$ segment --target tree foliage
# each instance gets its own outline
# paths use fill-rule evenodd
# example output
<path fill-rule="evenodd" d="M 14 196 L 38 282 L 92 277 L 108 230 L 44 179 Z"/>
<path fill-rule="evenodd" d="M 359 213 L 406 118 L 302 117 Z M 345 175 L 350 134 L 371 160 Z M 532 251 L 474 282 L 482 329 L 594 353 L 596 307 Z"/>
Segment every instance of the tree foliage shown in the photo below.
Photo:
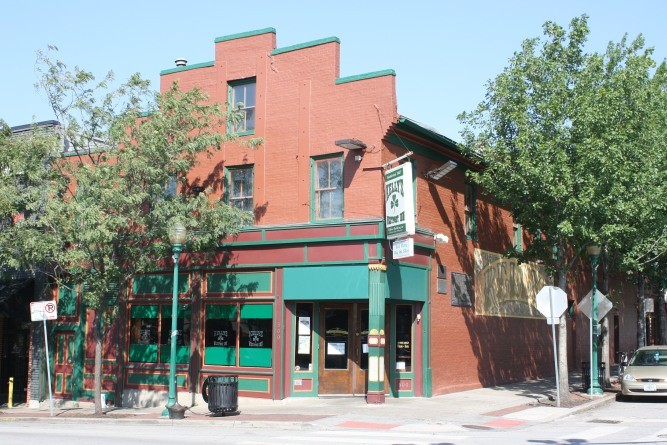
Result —
<path fill-rule="evenodd" d="M 36 138 L 4 138 L 1 163 L 9 167 L 10 174 L 3 176 L 0 209 L 6 217 L 21 208 L 33 210 L 38 217 L 13 221 L 1 232 L 2 262 L 13 266 L 43 265 L 54 281 L 84 283 L 83 302 L 95 313 L 94 326 L 96 334 L 96 397 L 99 405 L 99 385 L 103 315 L 112 313 L 116 306 L 114 297 L 127 288 L 133 276 L 157 269 L 159 261 L 171 256 L 167 230 L 178 220 L 189 230 L 185 249 L 196 252 L 215 249 L 219 240 L 253 221 L 252 214 L 226 205 L 208 189 L 201 193 L 193 193 L 187 182 L 188 172 L 234 136 L 226 134 L 227 112 L 223 105 L 212 103 L 198 88 L 182 92 L 176 83 L 162 94 L 151 93 L 148 82 L 135 75 L 116 88 L 112 73 L 98 83 L 92 74 L 76 67 L 72 71 L 62 61 L 54 61 L 48 53 L 38 53 L 38 68 L 41 74 L 40 86 L 45 92 L 61 125 L 59 133 Z M 26 186 L 33 187 L 30 195 L 22 194 Z M 21 177 L 21 189 L 11 182 Z M 63 154 L 63 145 L 71 150 Z"/>
<path fill-rule="evenodd" d="M 640 267 L 640 260 L 665 256 L 666 203 L 665 188 L 667 152 L 664 145 L 667 123 L 665 63 L 657 67 L 641 36 L 629 43 L 626 36 L 618 43 L 610 43 L 605 53 L 586 53 L 585 47 L 589 31 L 586 15 L 572 19 L 568 31 L 551 21 L 544 24 L 544 37 L 525 40 L 502 73 L 488 83 L 486 97 L 474 111 L 460 114 L 459 119 L 464 124 L 463 141 L 468 154 L 479 158 L 486 168 L 470 175 L 483 189 L 512 210 L 514 218 L 531 235 L 524 252 L 512 254 L 524 259 L 538 259 L 558 274 L 558 286 L 565 288 L 567 275 L 587 245 L 594 243 L 606 244 L 609 252 L 617 256 L 616 264 L 635 270 Z M 562 348 L 566 335 L 560 335 Z M 561 368 L 561 379 L 568 370 Z"/>

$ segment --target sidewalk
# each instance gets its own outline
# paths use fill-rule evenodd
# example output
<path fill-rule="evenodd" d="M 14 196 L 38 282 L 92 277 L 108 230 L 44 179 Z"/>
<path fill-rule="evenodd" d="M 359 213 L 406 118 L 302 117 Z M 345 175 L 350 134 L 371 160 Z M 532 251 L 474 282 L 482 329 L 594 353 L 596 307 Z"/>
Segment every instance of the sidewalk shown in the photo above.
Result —
<path fill-rule="evenodd" d="M 54 416 L 50 417 L 48 401 L 41 404 L 40 409 L 31 409 L 23 405 L 12 408 L 0 407 L 0 422 L 34 420 L 75 423 L 120 423 L 169 424 L 182 422 L 233 427 L 266 427 L 288 429 L 358 428 L 430 432 L 460 431 L 470 429 L 512 428 L 529 422 L 536 423 L 549 421 L 568 416 L 614 400 L 619 388 L 614 385 L 601 396 L 590 396 L 581 392 L 581 378 L 577 373 L 569 377 L 574 404 L 570 407 L 556 407 L 555 397 L 556 391 L 554 380 L 536 380 L 495 387 L 477 389 L 428 398 L 387 398 L 385 404 L 374 405 L 365 403 L 364 398 L 347 397 L 293 398 L 277 401 L 239 397 L 239 414 L 215 416 L 209 412 L 206 404 L 189 407 L 185 413 L 185 419 L 173 420 L 160 416 L 164 407 L 140 408 L 108 408 L 103 416 L 94 416 L 94 406 L 90 403 L 74 403 L 65 407 L 54 408 Z"/>

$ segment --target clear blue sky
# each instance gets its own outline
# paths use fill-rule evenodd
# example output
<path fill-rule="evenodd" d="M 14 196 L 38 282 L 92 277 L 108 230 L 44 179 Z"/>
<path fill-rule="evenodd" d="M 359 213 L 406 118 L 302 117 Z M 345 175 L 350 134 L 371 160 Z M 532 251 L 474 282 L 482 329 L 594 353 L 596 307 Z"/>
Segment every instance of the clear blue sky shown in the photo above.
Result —
<path fill-rule="evenodd" d="M 54 118 L 43 94 L 36 92 L 35 53 L 51 44 L 60 47 L 59 58 L 71 66 L 77 65 L 101 77 L 111 69 L 120 81 L 137 71 L 157 89 L 159 85 L 159 71 L 173 67 L 175 58 L 184 57 L 190 64 L 213 60 L 215 37 L 270 27 L 276 28 L 278 48 L 333 36 L 341 39 L 341 77 L 392 68 L 397 72 L 398 112 L 435 128 L 448 137 L 458 141 L 460 125 L 455 117 L 461 112 L 472 110 L 484 97 L 486 83 L 500 72 L 525 38 L 542 36 L 542 23 L 550 19 L 566 27 L 572 18 L 585 13 L 589 16 L 589 51 L 604 52 L 608 41 L 619 41 L 626 32 L 632 38 L 643 33 L 647 45 L 655 48 L 654 58 L 659 62 L 667 57 L 667 0 L 594 0 L 524 1 L 374 0 L 298 1 L 294 0 L 212 1 L 164 1 L 116 0 L 112 2 L 23 0 L 5 2 L 2 7 L 3 22 L 0 28 L 1 55 L 6 64 L 0 73 L 0 117 L 12 126 Z"/>

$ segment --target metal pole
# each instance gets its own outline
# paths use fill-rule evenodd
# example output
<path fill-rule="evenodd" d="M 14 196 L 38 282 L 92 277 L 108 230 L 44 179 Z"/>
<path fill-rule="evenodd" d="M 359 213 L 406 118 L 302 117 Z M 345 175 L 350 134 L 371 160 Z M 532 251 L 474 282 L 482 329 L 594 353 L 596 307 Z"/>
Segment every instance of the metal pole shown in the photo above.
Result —
<path fill-rule="evenodd" d="M 169 380 L 169 386 L 168 401 L 166 406 L 167 414 L 170 408 L 176 404 L 176 387 L 175 382 L 176 360 L 176 346 L 178 331 L 177 332 L 178 300 L 178 277 L 179 261 L 181 249 L 181 244 L 173 244 L 174 275 L 173 276 L 172 309 L 171 320 L 170 357 Z"/>
<path fill-rule="evenodd" d="M 554 357 L 555 375 L 556 380 L 557 400 L 557 407 L 561 406 L 560 392 L 559 385 L 559 377 L 558 364 L 557 347 L 555 334 L 554 311 L 553 306 L 552 291 L 552 287 L 549 287 L 549 296 L 550 308 L 551 320 L 552 336 Z"/>
<path fill-rule="evenodd" d="M 598 322 L 597 317 L 596 279 L 597 271 L 598 255 L 592 255 L 593 275 L 591 308 L 591 330 L 592 334 L 591 341 L 591 384 L 589 394 L 594 395 L 599 395 L 603 394 L 603 391 L 599 384 L 598 371 L 598 354 L 597 348 L 599 331 L 597 326 Z"/>
<path fill-rule="evenodd" d="M 45 343 L 46 359 L 47 369 L 47 375 L 49 392 L 49 396 L 50 416 L 53 417 L 53 401 L 52 390 L 51 377 L 49 356 L 48 341 L 47 335 L 46 320 L 43 313 L 42 314 L 43 324 Z"/>

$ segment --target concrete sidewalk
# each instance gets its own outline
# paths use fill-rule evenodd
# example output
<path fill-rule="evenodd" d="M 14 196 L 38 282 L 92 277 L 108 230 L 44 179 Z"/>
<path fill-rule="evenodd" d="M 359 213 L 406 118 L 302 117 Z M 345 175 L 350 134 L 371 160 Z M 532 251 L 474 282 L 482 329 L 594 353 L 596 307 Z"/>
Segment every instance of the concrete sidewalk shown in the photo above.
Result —
<path fill-rule="evenodd" d="M 591 396 L 580 392 L 580 376 L 572 375 L 570 379 L 573 401 L 572 407 L 556 407 L 555 396 L 556 392 L 554 380 L 538 380 L 466 391 L 428 398 L 387 398 L 386 404 L 368 405 L 362 397 L 291 398 L 277 401 L 239 397 L 239 414 L 216 416 L 210 413 L 206 404 L 188 407 L 183 420 L 173 420 L 160 416 L 164 407 L 140 408 L 106 408 L 104 416 L 95 416 L 92 403 L 70 403 L 62 407 L 54 408 L 54 416 L 50 417 L 49 402 L 42 403 L 39 409 L 30 409 L 23 405 L 12 408 L 0 407 L 0 421 L 19 421 L 36 420 L 75 423 L 111 422 L 116 423 L 137 422 L 147 424 L 168 424 L 184 422 L 232 427 L 268 427 L 286 429 L 360 428 L 431 432 L 460 431 L 467 429 L 511 428 L 527 423 L 545 422 L 568 416 L 614 400 L 618 389 L 616 384 L 599 396 Z"/>

